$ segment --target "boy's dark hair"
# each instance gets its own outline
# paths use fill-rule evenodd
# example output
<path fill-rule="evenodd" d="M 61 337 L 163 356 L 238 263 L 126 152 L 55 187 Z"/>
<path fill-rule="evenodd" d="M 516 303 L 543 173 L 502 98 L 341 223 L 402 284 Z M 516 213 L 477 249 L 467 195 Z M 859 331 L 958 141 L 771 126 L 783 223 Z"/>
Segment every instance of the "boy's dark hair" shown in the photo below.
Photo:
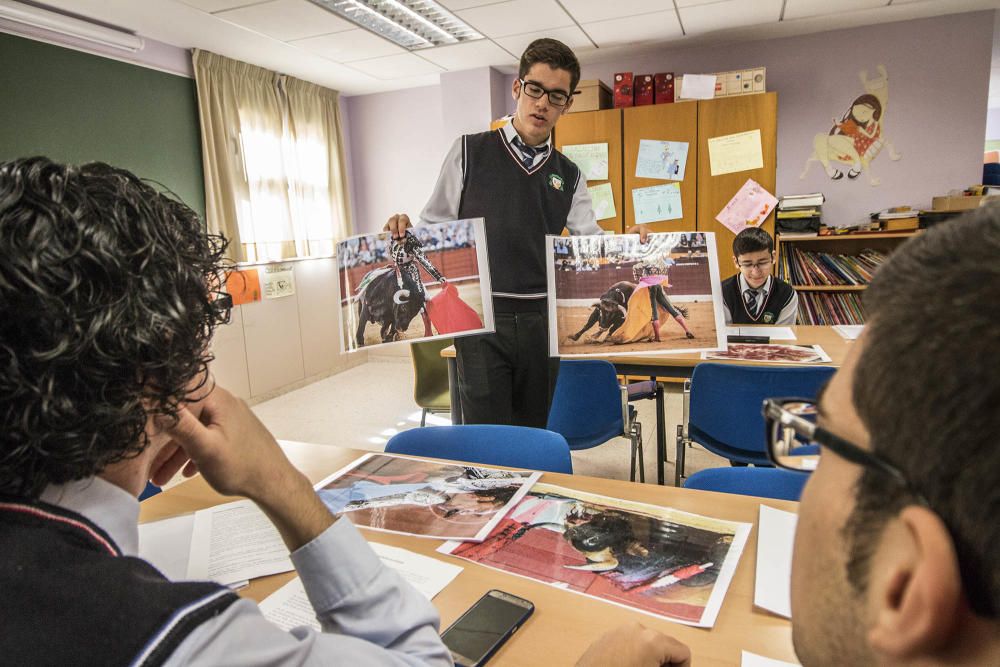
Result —
<path fill-rule="evenodd" d="M 521 57 L 519 67 L 519 78 L 524 79 L 531 67 L 538 63 L 544 63 L 555 69 L 562 69 L 568 71 L 571 75 L 570 95 L 574 93 L 581 76 L 579 61 L 571 49 L 560 41 L 549 38 L 541 38 L 534 41 L 526 48 Z"/>
<path fill-rule="evenodd" d="M 91 477 L 111 464 L 142 452 L 148 441 L 146 427 L 149 414 L 175 416 L 182 402 L 207 382 L 208 343 L 215 326 L 225 316 L 212 302 L 224 279 L 224 238 L 207 235 L 197 214 L 181 202 L 158 191 L 129 172 L 99 162 L 73 167 L 37 157 L 0 163 L 0 347 L 0 493 L 36 499 L 46 486 Z"/>
<path fill-rule="evenodd" d="M 773 252 L 774 248 L 774 243 L 773 239 L 769 233 L 763 229 L 758 227 L 748 227 L 735 236 L 732 246 L 734 256 L 738 259 L 741 255 L 746 254 L 763 251 Z"/>
<path fill-rule="evenodd" d="M 1000 207 L 987 207 L 929 230 L 898 248 L 878 271 L 864 298 L 870 318 L 853 383 L 853 404 L 870 435 L 872 449 L 899 468 L 913 489 L 920 492 L 947 526 L 956 547 L 965 592 L 975 612 L 995 619 L 1000 611 L 1000 522 L 995 515 L 1000 504 L 1000 447 L 996 446 L 1000 425 L 1000 375 L 997 362 L 1000 339 L 997 314 L 1000 303 Z M 904 487 L 887 482 L 885 476 L 866 469 L 858 483 L 855 508 L 847 526 L 850 582 L 860 591 L 866 588 L 871 551 L 887 519 L 916 500 Z"/>

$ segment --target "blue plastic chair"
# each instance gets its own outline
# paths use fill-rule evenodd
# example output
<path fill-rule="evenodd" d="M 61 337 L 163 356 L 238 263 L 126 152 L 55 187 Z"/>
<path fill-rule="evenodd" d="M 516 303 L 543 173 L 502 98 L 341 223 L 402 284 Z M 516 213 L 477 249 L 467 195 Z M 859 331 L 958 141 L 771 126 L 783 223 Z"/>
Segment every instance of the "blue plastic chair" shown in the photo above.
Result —
<path fill-rule="evenodd" d="M 571 450 L 580 450 L 595 447 L 619 436 L 628 438 L 631 442 L 630 478 L 634 482 L 638 463 L 640 481 L 645 482 L 644 473 L 641 423 L 635 419 L 635 409 L 628 401 L 655 397 L 662 389 L 654 382 L 642 382 L 626 386 L 619 385 L 615 367 L 611 363 L 601 360 L 563 360 L 560 364 L 557 382 L 546 428 L 561 434 L 566 440 Z"/>
<path fill-rule="evenodd" d="M 569 445 L 561 435 L 543 429 L 506 425 L 456 425 L 416 428 L 401 432 L 391 438 L 384 449 L 388 453 L 404 454 L 491 465 L 523 468 L 542 471 L 573 474 Z"/>
<path fill-rule="evenodd" d="M 148 480 L 144 490 L 140 494 L 139 498 L 138 498 L 140 502 L 148 498 L 156 495 L 160 493 L 162 489 Z"/>
<path fill-rule="evenodd" d="M 732 364 L 702 363 L 695 367 L 691 380 L 685 383 L 685 423 L 678 425 L 676 445 L 677 453 L 675 485 L 680 487 L 684 472 L 686 446 L 696 443 L 738 465 L 770 466 L 766 451 L 765 428 L 761 408 L 764 398 L 793 396 L 812 399 L 835 372 L 835 368 L 822 366 L 810 367 L 782 367 L 744 366 Z"/>
<path fill-rule="evenodd" d="M 774 468 L 742 467 L 714 468 L 701 470 L 688 477 L 684 483 L 684 488 L 795 501 L 799 500 L 804 486 L 809 477 L 808 473 Z"/>

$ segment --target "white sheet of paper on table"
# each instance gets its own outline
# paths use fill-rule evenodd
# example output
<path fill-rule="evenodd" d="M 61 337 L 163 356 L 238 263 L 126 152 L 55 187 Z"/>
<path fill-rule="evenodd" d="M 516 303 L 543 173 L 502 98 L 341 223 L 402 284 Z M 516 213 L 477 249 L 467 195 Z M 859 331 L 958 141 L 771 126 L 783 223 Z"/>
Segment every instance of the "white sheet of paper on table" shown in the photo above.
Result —
<path fill-rule="evenodd" d="M 741 667 L 798 667 L 798 663 L 791 663 L 761 656 L 744 650 L 741 657 Z"/>
<path fill-rule="evenodd" d="M 430 601 L 462 571 L 462 567 L 399 548 L 370 541 L 370 545 L 385 565 L 397 571 L 401 577 Z M 260 611 L 271 621 L 283 629 L 288 630 L 294 627 L 305 626 L 320 630 L 320 626 L 306 594 L 300 578 L 296 577 L 260 603 Z"/>
<path fill-rule="evenodd" d="M 797 340 L 796 336 L 790 327 L 772 326 L 748 326 L 744 327 L 732 326 L 727 326 L 726 331 L 727 335 L 754 336 L 767 336 L 774 340 Z"/>
<path fill-rule="evenodd" d="M 860 336 L 864 328 L 864 325 L 834 325 L 833 328 L 840 336 L 847 340 L 855 340 Z"/>
<path fill-rule="evenodd" d="M 777 509 L 761 504 L 759 510 L 757 552 L 754 597 L 754 605 L 787 618 L 791 617 L 790 589 L 792 556 L 797 518 L 797 514 Z"/>
<path fill-rule="evenodd" d="M 187 579 L 192 534 L 195 518 L 194 513 L 141 524 L 138 527 L 139 534 L 138 555 L 153 565 L 169 579 L 176 581 Z"/>
<path fill-rule="evenodd" d="M 633 189 L 632 194 L 636 224 L 678 219 L 683 218 L 682 202 L 679 184 L 675 182 L 662 185 Z"/>

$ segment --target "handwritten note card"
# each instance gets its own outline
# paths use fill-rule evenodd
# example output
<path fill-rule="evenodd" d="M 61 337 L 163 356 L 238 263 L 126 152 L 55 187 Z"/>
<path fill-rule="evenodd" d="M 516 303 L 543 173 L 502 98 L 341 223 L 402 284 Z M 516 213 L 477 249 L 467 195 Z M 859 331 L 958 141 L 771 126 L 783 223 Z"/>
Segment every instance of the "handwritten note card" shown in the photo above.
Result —
<path fill-rule="evenodd" d="M 685 142 L 660 141 L 642 139 L 640 143 L 636 167 L 636 177 L 680 181 L 684 179 L 689 144 Z"/>
<path fill-rule="evenodd" d="M 708 145 L 711 175 L 715 176 L 742 171 L 763 168 L 763 160 L 760 129 L 716 137 L 708 139 Z"/>
<path fill-rule="evenodd" d="M 561 152 L 579 167 L 588 181 L 608 179 L 608 143 L 595 143 L 593 144 L 569 145 L 563 146 Z"/>
<path fill-rule="evenodd" d="M 735 234 L 750 226 L 759 226 L 774 208 L 778 200 L 770 193 L 752 179 L 748 179 L 716 217 L 715 218 Z"/>
<path fill-rule="evenodd" d="M 683 217 L 680 188 L 678 182 L 649 187 L 633 189 L 632 194 L 635 216 L 635 220 L 637 224 L 678 219 Z"/>
<path fill-rule="evenodd" d="M 616 217 L 616 211 L 611 183 L 603 183 L 603 184 L 587 187 L 591 197 L 592 206 L 597 220 L 601 220 Z"/>

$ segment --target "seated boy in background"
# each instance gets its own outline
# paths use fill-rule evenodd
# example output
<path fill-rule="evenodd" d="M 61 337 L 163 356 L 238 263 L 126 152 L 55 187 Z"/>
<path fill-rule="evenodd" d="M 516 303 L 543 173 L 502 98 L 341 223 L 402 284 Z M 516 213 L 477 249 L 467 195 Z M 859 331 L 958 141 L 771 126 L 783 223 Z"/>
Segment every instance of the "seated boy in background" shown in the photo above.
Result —
<path fill-rule="evenodd" d="M 738 234 L 733 241 L 733 257 L 739 273 L 723 281 L 721 286 L 724 303 L 724 312 L 726 325 L 795 325 L 798 303 L 797 293 L 788 283 L 771 275 L 774 258 L 774 243 L 772 238 L 765 230 L 755 227 L 748 227 Z"/>

